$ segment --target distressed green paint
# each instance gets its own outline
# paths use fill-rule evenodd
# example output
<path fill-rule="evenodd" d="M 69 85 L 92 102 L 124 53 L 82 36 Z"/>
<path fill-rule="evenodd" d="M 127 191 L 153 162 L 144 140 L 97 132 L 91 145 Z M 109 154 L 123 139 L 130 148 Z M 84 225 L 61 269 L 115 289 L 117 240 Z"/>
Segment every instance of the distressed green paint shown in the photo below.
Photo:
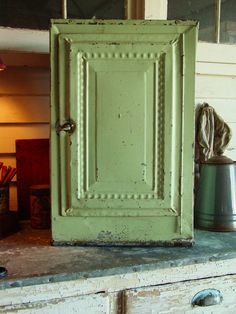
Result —
<path fill-rule="evenodd" d="M 52 89 L 51 94 L 52 110 L 51 149 L 52 209 L 52 230 L 54 242 L 70 242 L 104 244 L 137 244 L 192 243 L 192 192 L 193 140 L 194 74 L 196 35 L 196 24 L 192 22 L 148 21 L 106 21 L 56 20 L 52 22 L 51 41 Z M 61 132 L 58 136 L 54 128 L 58 119 L 61 124 L 71 118 L 76 124 L 76 129 L 72 134 Z"/>

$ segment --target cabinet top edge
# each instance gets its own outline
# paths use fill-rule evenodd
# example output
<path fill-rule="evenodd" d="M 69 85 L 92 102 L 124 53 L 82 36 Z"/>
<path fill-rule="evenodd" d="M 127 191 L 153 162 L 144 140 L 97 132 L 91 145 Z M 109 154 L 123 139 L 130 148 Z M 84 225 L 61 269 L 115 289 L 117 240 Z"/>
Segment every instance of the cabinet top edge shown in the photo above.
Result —
<path fill-rule="evenodd" d="M 160 25 L 165 26 L 163 25 L 170 26 L 198 26 L 199 22 L 194 20 L 185 20 L 187 21 L 179 20 L 117 20 L 112 20 L 90 19 L 51 19 L 51 25 L 57 24 L 72 25 L 94 25 L 92 26 L 101 25 L 144 25 L 153 26 Z"/>

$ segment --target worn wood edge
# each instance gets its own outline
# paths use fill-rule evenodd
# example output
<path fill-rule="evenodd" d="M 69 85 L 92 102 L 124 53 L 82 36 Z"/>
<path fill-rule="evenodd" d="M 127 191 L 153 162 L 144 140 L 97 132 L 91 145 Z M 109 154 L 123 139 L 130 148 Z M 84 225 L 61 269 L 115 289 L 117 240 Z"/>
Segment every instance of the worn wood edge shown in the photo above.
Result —
<path fill-rule="evenodd" d="M 64 298 L 95 293 L 104 292 L 108 293 L 117 292 L 128 289 L 144 287 L 174 283 L 187 280 L 194 280 L 214 277 L 218 277 L 231 274 L 235 274 L 235 268 L 236 258 L 207 262 L 198 264 L 194 264 L 176 267 L 163 268 L 147 271 L 141 271 L 130 273 L 102 277 L 88 278 L 81 278 L 81 279 L 52 283 L 48 277 L 48 283 L 21 287 L 11 288 L 0 290 L 0 309 L 4 306 L 21 304 L 27 302 L 36 302 L 61 298 L 62 294 Z M 19 286 L 21 284 L 19 279 L 18 284 Z"/>
<path fill-rule="evenodd" d="M 172 284 L 136 289 L 126 290 L 125 292 L 125 313 L 181 313 L 196 313 L 208 314 L 213 313 L 224 313 L 231 314 L 235 313 L 235 283 L 236 275 L 227 275 L 222 277 L 214 277 L 203 279 L 180 282 Z M 211 302 L 208 303 L 203 302 L 207 300 Z M 208 299 L 212 297 L 211 301 Z"/>
<path fill-rule="evenodd" d="M 80 296 L 70 297 L 69 298 L 61 296 L 61 298 L 47 300 L 43 300 L 39 302 L 30 302 L 19 304 L 13 304 L 0 307 L 1 314 L 6 313 L 43 313 L 90 313 L 90 308 L 92 311 L 92 313 L 96 313 L 92 309 L 96 308 L 100 310 L 105 310 L 101 313 L 115 313 L 120 314 L 119 310 L 118 297 L 116 293 L 107 295 L 109 294 L 103 292 L 93 295 Z M 75 308 L 80 310 L 75 312 Z"/>

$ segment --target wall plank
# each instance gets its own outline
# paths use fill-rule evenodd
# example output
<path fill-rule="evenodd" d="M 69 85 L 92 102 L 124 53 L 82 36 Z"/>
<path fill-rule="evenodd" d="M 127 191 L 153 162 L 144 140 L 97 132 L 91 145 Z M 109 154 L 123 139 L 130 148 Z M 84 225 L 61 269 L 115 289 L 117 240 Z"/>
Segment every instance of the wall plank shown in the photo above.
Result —
<path fill-rule="evenodd" d="M 49 70 L 45 68 L 35 67 L 36 68 L 26 67 L 9 67 L 6 71 L 1 72 L 0 81 L 0 95 L 35 95 L 42 96 L 49 95 L 50 88 Z"/>
<path fill-rule="evenodd" d="M 196 75 L 195 97 L 199 98 L 216 99 L 216 98 L 221 99 L 236 99 L 236 75 L 235 77 L 229 76 L 223 77 L 225 76 L 216 76 L 200 75 Z"/>
<path fill-rule="evenodd" d="M 197 49 L 196 58 L 197 62 L 202 62 L 223 63 L 228 63 L 235 64 L 236 62 L 236 45 L 222 44 L 208 43 L 198 42 Z"/>
<path fill-rule="evenodd" d="M 49 31 L 32 30 L 24 29 L 20 29 L 5 27 L 0 27 L 0 35 L 1 39 L 0 44 L 0 49 L 3 50 L 24 51 L 44 53 L 49 53 Z"/>
<path fill-rule="evenodd" d="M 0 117 L 0 123 L 30 123 L 34 122 L 37 123 L 41 122 L 43 123 L 50 122 L 50 101 L 49 96 L 31 96 L 26 95 L 22 96 L 4 96 L 0 97 L 0 106 L 1 110 Z"/>
<path fill-rule="evenodd" d="M 15 51 L 5 51 L 1 52 L 1 57 L 4 62 L 8 67 L 10 66 L 25 67 L 23 66 L 34 67 L 44 67 L 48 69 L 50 66 L 50 55 L 47 53 L 30 53 Z"/>
<path fill-rule="evenodd" d="M 6 125 L 1 124 L 0 127 L 0 141 L 1 153 L 15 153 L 15 140 L 18 139 L 28 139 L 45 138 L 49 138 L 49 134 L 50 128 L 49 124 L 36 124 L 38 125 L 30 124 L 26 124 L 12 125 L 4 124 Z"/>
<path fill-rule="evenodd" d="M 236 76 L 236 64 L 224 63 L 203 62 L 202 62 L 197 62 L 196 65 L 196 74 L 206 75 L 221 76 Z"/>

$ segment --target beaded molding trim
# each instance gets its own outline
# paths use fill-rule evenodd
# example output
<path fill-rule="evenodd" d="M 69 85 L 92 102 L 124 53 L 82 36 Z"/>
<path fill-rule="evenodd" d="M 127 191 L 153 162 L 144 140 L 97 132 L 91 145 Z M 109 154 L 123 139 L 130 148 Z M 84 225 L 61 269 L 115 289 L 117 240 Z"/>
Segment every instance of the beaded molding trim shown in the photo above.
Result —
<path fill-rule="evenodd" d="M 116 59 L 131 59 L 129 58 L 136 59 L 158 59 L 160 55 L 160 53 L 146 52 L 142 53 L 138 52 L 87 52 L 83 53 L 83 58 L 88 59 L 86 60 L 93 59 L 111 59 L 109 58 Z"/>

